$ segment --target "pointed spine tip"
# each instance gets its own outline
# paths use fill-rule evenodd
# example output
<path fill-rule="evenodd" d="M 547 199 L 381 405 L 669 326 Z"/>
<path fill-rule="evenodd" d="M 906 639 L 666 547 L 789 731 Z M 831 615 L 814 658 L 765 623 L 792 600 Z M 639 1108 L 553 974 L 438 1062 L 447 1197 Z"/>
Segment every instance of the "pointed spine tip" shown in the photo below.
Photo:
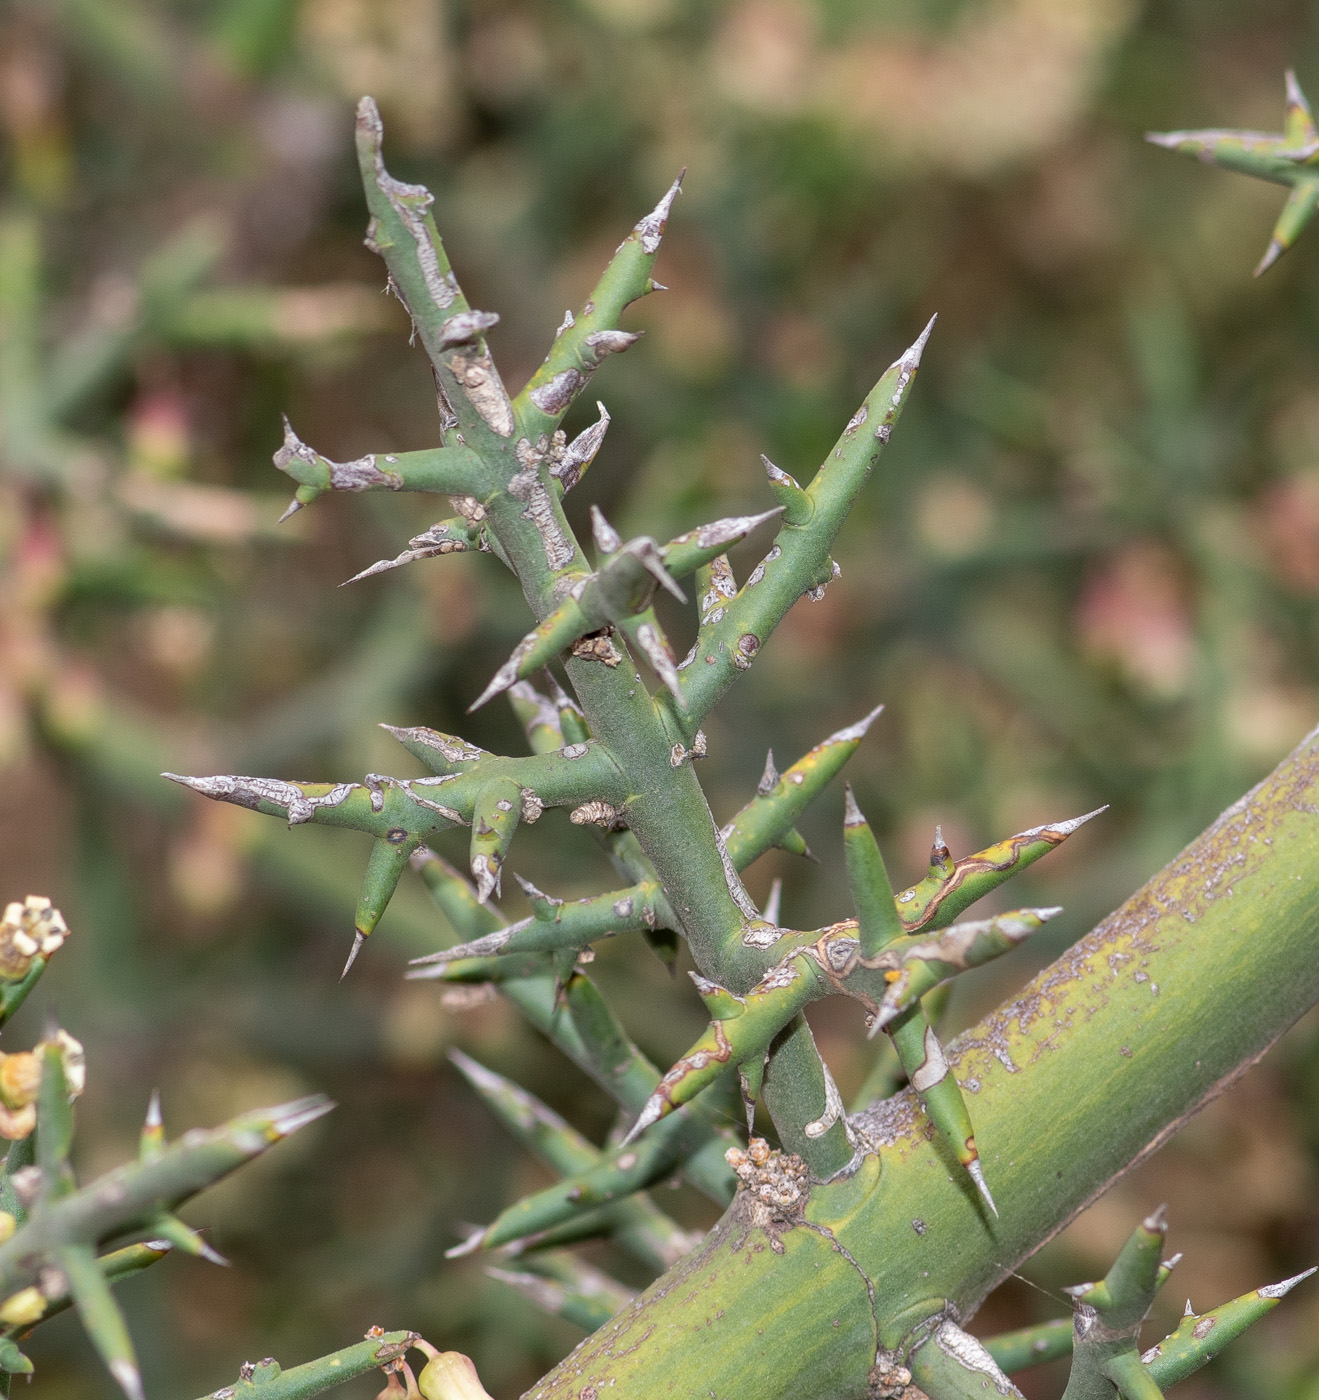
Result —
<path fill-rule="evenodd" d="M 844 828 L 858 827 L 866 824 L 866 820 L 856 801 L 851 784 L 847 783 L 845 787 L 845 805 Z"/>
<path fill-rule="evenodd" d="M 1175 149 L 1182 141 L 1185 133 L 1177 132 L 1146 132 L 1144 138 L 1147 142 L 1168 149 Z"/>
<path fill-rule="evenodd" d="M 1285 86 L 1286 100 L 1289 105 L 1300 108 L 1308 113 L 1309 109 L 1309 104 L 1300 86 L 1294 69 L 1288 68 L 1285 72 Z"/>
<path fill-rule="evenodd" d="M 621 538 L 609 523 L 598 506 L 593 503 L 590 508 L 593 540 L 598 551 L 603 555 L 613 555 L 621 546 Z"/>
<path fill-rule="evenodd" d="M 1162 1235 L 1166 1233 L 1168 1227 L 1167 1220 L 1167 1206 L 1165 1202 L 1159 1206 L 1148 1216 L 1142 1222 L 1142 1227 L 1148 1232 Z"/>
<path fill-rule="evenodd" d="M 1260 1297 L 1273 1300 L 1282 1298 L 1293 1289 L 1296 1285 L 1315 1274 L 1319 1266 L 1314 1266 L 1297 1275 L 1273 1285 L 1264 1286 L 1256 1291 Z"/>
<path fill-rule="evenodd" d="M 281 1138 L 288 1136 L 329 1113 L 338 1105 L 325 1095 L 316 1094 L 283 1105 L 271 1111 L 270 1118 L 271 1131 Z"/>
<path fill-rule="evenodd" d="M 824 743 L 844 742 L 858 740 L 865 736 L 875 720 L 883 711 L 885 706 L 881 703 L 862 719 L 830 736 Z"/>
<path fill-rule="evenodd" d="M 981 1164 L 977 1157 L 966 1164 L 966 1169 L 976 1186 L 979 1193 L 994 1216 L 998 1218 L 999 1213 L 986 1181 Z"/>
<path fill-rule="evenodd" d="M 469 1256 L 481 1249 L 487 1232 L 484 1228 L 475 1231 L 463 1242 L 446 1250 L 444 1255 L 448 1259 L 456 1259 Z"/>
<path fill-rule="evenodd" d="M 643 1108 L 636 1121 L 621 1142 L 620 1147 L 627 1147 L 638 1138 L 641 1134 L 661 1117 L 665 1101 L 656 1095 L 652 1095 Z"/>
<path fill-rule="evenodd" d="M 278 518 L 276 524 L 283 524 L 295 514 L 303 508 L 304 503 L 295 497 Z"/>
<path fill-rule="evenodd" d="M 145 1120 L 145 1128 L 156 1132 L 162 1128 L 163 1122 L 160 1093 L 158 1089 L 153 1089 L 150 1097 Z"/>
<path fill-rule="evenodd" d="M 1080 816 L 1051 824 L 1051 829 L 1061 833 L 1065 836 L 1069 836 L 1091 820 L 1109 810 L 1110 804 L 1105 804 L 1100 807 Z"/>
<path fill-rule="evenodd" d="M 928 322 L 918 338 L 902 355 L 898 363 L 903 364 L 914 371 L 919 365 L 926 345 L 938 318 L 938 313 L 934 313 Z"/>
<path fill-rule="evenodd" d="M 768 924 L 778 926 L 780 919 L 782 889 L 783 883 L 782 878 L 775 876 L 772 881 L 770 892 L 765 902 L 763 916 Z"/>
<path fill-rule="evenodd" d="M 775 764 L 773 750 L 768 749 L 765 766 L 757 787 L 758 796 L 768 796 L 780 782 L 780 776 Z"/>
<path fill-rule="evenodd" d="M 366 935 L 359 929 L 355 929 L 353 944 L 343 969 L 339 981 L 343 981 L 356 960 L 366 940 Z"/>
<path fill-rule="evenodd" d="M 1284 250 L 1276 238 L 1271 240 L 1263 256 L 1253 271 L 1252 276 L 1258 278 L 1276 263 Z"/>
<path fill-rule="evenodd" d="M 133 1361 L 123 1358 L 118 1358 L 108 1362 L 108 1367 L 121 1389 L 130 1400 L 146 1400 L 138 1367 Z"/>

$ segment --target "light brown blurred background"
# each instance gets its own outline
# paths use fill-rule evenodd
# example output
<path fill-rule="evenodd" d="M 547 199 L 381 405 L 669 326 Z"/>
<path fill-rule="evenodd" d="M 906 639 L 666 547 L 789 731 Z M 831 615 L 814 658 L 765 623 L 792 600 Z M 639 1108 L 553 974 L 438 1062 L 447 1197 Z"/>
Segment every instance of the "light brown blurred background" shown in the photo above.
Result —
<path fill-rule="evenodd" d="M 435 947 L 435 915 L 407 884 L 348 982 L 338 984 L 365 844 L 190 799 L 154 776 L 163 768 L 345 779 L 412 767 L 375 723 L 427 723 L 520 752 L 507 712 L 462 713 L 527 625 L 524 605 L 489 557 L 433 559 L 341 591 L 335 586 L 442 514 L 421 497 L 324 499 L 275 532 L 289 486 L 269 465 L 285 409 L 303 438 L 336 459 L 436 441 L 430 377 L 368 251 L 351 147 L 351 107 L 363 91 L 381 102 L 391 169 L 434 189 L 436 218 L 472 302 L 502 314 L 491 341 L 508 383 L 519 385 L 630 224 L 688 167 L 657 273 L 672 289 L 628 313 L 647 338 L 595 381 L 615 423 L 571 513 L 597 501 L 620 529 L 665 537 L 709 518 L 768 505 L 758 452 L 805 479 L 881 369 L 939 312 L 914 402 L 838 547 L 842 576 L 819 604 L 801 603 L 713 719 L 704 780 L 721 820 L 747 798 L 771 744 L 782 764 L 881 700 L 888 705 L 849 772 L 900 881 L 916 878 L 938 820 L 957 855 L 1023 827 L 1111 803 L 1111 811 L 1012 888 L 1011 900 L 1067 906 L 1041 945 L 959 987 L 951 1019 L 965 1025 L 1121 900 L 1319 721 L 1319 235 L 1252 282 L 1283 193 L 1144 145 L 1145 129 L 1215 124 L 1280 129 L 1286 66 L 1319 89 L 1319 27 L 1300 1 L 1000 0 L 11 0 L 0 14 L 0 765 L 0 897 L 50 893 L 75 934 L 7 1043 L 28 1044 L 47 1004 L 88 1044 L 92 1069 L 78 1136 L 84 1178 L 130 1154 L 150 1088 L 161 1086 L 171 1133 L 313 1088 L 338 1098 L 340 1111 L 191 1209 L 234 1268 L 171 1259 L 122 1290 L 153 1395 L 191 1396 L 232 1380 L 240 1360 L 274 1354 L 286 1365 L 348 1343 L 375 1321 L 472 1353 L 495 1394 L 514 1396 L 577 1339 L 443 1249 L 542 1177 L 444 1065 L 451 1043 L 512 1075 L 595 1135 L 609 1125 L 602 1097 L 499 1002 L 463 1012 L 400 974 L 405 957 Z M 1053 1243 L 985 1309 L 980 1331 L 1064 1313 L 1058 1286 L 1102 1271 L 1138 1216 L 1165 1199 L 1183 1261 L 1166 1292 L 1164 1321 L 1319 1261 L 1319 1022 L 1302 1024 L 1264 1064 Z M 1184 1394 L 1284 1400 L 1319 1393 L 1319 1285 L 1308 1285 Z M 695 996 L 638 946 L 602 945 L 598 974 L 641 1045 L 662 1062 L 685 1049 L 703 1020 Z M 782 874 L 787 920 L 810 927 L 844 915 L 835 791 L 802 824 L 821 865 L 767 857 L 750 875 L 758 897 Z M 561 897 L 596 892 L 606 871 L 578 831 L 549 820 L 519 838 L 512 866 Z M 114 1393 L 67 1317 L 33 1339 L 42 1400 Z M 815 1021 L 845 1095 L 869 1068 L 858 1009 L 827 1004 Z M 693 1225 L 709 1211 L 679 1191 L 672 1207 Z M 1057 1394 L 1057 1375 L 1026 1375 L 1028 1395 Z"/>

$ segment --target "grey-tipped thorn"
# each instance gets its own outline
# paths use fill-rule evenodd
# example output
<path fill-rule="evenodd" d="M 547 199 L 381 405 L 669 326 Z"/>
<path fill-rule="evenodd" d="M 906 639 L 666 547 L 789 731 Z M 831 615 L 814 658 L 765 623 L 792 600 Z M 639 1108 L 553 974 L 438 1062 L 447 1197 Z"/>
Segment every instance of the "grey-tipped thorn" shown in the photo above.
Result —
<path fill-rule="evenodd" d="M 314 1094 L 276 1107 L 268 1111 L 270 1130 L 281 1138 L 288 1136 L 329 1113 L 338 1105 L 324 1094 Z"/>
<path fill-rule="evenodd" d="M 767 923 L 777 926 L 779 924 L 781 903 L 782 887 L 782 877 L 775 877 L 772 881 L 769 895 L 765 902 L 763 910 L 763 917 Z"/>
<path fill-rule="evenodd" d="M 112 1375 L 129 1400 L 146 1400 L 138 1367 L 131 1361 L 124 1358 L 117 1358 L 108 1363 Z"/>
<path fill-rule="evenodd" d="M 1319 1266 L 1314 1266 L 1299 1274 L 1275 1284 L 1263 1286 L 1257 1290 L 1258 1296 L 1268 1299 L 1279 1299 L 1285 1296 L 1298 1284 L 1316 1273 Z"/>
<path fill-rule="evenodd" d="M 621 538 L 605 518 L 597 504 L 591 504 L 590 511 L 593 538 L 596 548 L 602 556 L 613 555 L 621 546 Z"/>
<path fill-rule="evenodd" d="M 775 764 L 773 753 L 771 749 L 767 751 L 767 756 L 763 773 L 757 785 L 757 793 L 761 796 L 767 796 L 779 784 L 780 776 Z"/>
<path fill-rule="evenodd" d="M 865 736 L 874 721 L 884 709 L 884 704 L 879 704 L 869 714 L 852 725 L 838 731 L 827 738 L 824 744 L 857 740 Z"/>
<path fill-rule="evenodd" d="M 620 1143 L 620 1147 L 626 1147 L 638 1138 L 642 1133 L 659 1119 L 662 1114 L 664 1100 L 653 1094 L 642 1109 L 636 1121 Z"/>
<path fill-rule="evenodd" d="M 611 421 L 610 415 L 602 402 L 597 401 L 599 419 L 576 436 L 567 445 L 559 462 L 551 467 L 551 475 L 561 482 L 565 492 L 572 489 L 591 464 L 601 445 Z"/>
<path fill-rule="evenodd" d="M 340 981 L 344 980 L 357 958 L 366 940 L 366 936 L 359 930 L 355 930 L 353 944 L 340 976 Z"/>
<path fill-rule="evenodd" d="M 1096 817 L 1109 810 L 1109 803 L 1080 816 L 1062 821 L 1045 823 L 1022 832 L 1020 837 L 1028 837 L 1046 831 L 1061 833 L 1064 837 L 1069 836 L 1081 827 Z"/>
<path fill-rule="evenodd" d="M 984 1201 L 996 1219 L 999 1213 L 986 1181 L 980 1161 L 976 1159 L 967 1164 L 966 1170 L 971 1177 Z"/>
<path fill-rule="evenodd" d="M 919 365 L 927 342 L 937 321 L 938 313 L 934 313 L 915 342 L 906 350 L 897 363 L 903 364 L 912 370 L 916 369 Z"/>
<path fill-rule="evenodd" d="M 477 1252 L 482 1246 L 486 1233 L 486 1229 L 478 1229 L 471 1234 L 461 1243 L 446 1250 L 444 1255 L 448 1259 L 454 1259 L 466 1257 Z"/>
<path fill-rule="evenodd" d="M 866 824 L 866 819 L 860 810 L 855 798 L 851 784 L 847 783 L 845 787 L 845 804 L 844 827 L 853 827 Z"/>
<path fill-rule="evenodd" d="M 1280 242 L 1276 239 L 1271 239 L 1261 259 L 1252 272 L 1252 276 L 1257 278 L 1274 265 L 1285 250 Z"/>
<path fill-rule="evenodd" d="M 281 524 L 285 522 L 304 507 L 304 503 L 295 497 L 285 509 L 278 519 L 276 523 Z"/>
<path fill-rule="evenodd" d="M 652 211 L 636 224 L 634 231 L 639 239 L 645 253 L 654 254 L 658 250 L 673 203 L 682 186 L 687 167 L 683 167 L 678 176 Z"/>
<path fill-rule="evenodd" d="M 150 1097 L 144 1124 L 146 1129 L 152 1131 L 159 1131 L 163 1125 L 163 1120 L 160 1093 L 158 1089 L 153 1089 Z"/>
<path fill-rule="evenodd" d="M 1142 1228 L 1152 1233 L 1165 1234 L 1168 1228 L 1167 1219 L 1167 1203 L 1160 1205 L 1148 1216 L 1142 1222 Z"/>

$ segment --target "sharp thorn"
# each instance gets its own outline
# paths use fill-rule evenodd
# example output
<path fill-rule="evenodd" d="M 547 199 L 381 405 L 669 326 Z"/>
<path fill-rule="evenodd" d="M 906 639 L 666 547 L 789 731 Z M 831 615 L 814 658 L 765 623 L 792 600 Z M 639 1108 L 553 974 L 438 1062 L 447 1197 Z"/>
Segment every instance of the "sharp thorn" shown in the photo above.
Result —
<path fill-rule="evenodd" d="M 125 1358 L 118 1358 L 108 1363 L 112 1375 L 129 1400 L 145 1400 L 139 1369 L 135 1363 Z"/>
<path fill-rule="evenodd" d="M 1262 1297 L 1270 1299 L 1277 1299 L 1284 1296 L 1299 1283 L 1313 1275 L 1319 1267 L 1315 1266 L 1297 1275 L 1276 1284 L 1263 1286 L 1256 1291 Z"/>
<path fill-rule="evenodd" d="M 613 555 L 621 546 L 621 538 L 605 518 L 598 505 L 592 504 L 590 510 L 593 539 L 596 547 L 601 555 Z"/>
<path fill-rule="evenodd" d="M 845 807 L 844 824 L 845 828 L 866 825 L 866 820 L 856 801 L 851 784 L 847 783 L 845 787 Z"/>
<path fill-rule="evenodd" d="M 304 503 L 295 497 L 285 509 L 278 519 L 276 523 L 281 524 L 285 522 L 303 508 Z"/>
<path fill-rule="evenodd" d="M 147 1130 L 158 1131 L 163 1127 L 163 1121 L 159 1089 L 153 1089 L 150 1097 L 144 1125 Z"/>
<path fill-rule="evenodd" d="M 271 1130 L 280 1137 L 286 1137 L 330 1112 L 338 1105 L 321 1093 L 293 1101 L 270 1111 Z"/>
<path fill-rule="evenodd" d="M 762 796 L 768 796 L 778 784 L 780 780 L 780 776 L 775 764 L 772 749 L 769 748 L 762 776 L 757 786 L 757 793 Z"/>
<path fill-rule="evenodd" d="M 996 1219 L 999 1213 L 984 1176 L 981 1164 L 977 1158 L 966 1165 L 967 1172 L 972 1178 L 980 1194 Z"/>
<path fill-rule="evenodd" d="M 620 1143 L 620 1147 L 626 1147 L 636 1140 L 643 1132 L 659 1119 L 662 1113 L 664 1101 L 653 1095 L 644 1106 L 636 1121 Z"/>
<path fill-rule="evenodd" d="M 779 924 L 781 903 L 782 887 L 783 883 L 781 877 L 774 877 L 769 894 L 764 906 L 763 916 L 767 923 L 777 926 Z"/>
<path fill-rule="evenodd" d="M 1195 1315 L 1189 1295 L 1186 1301 L 1183 1317 L 1194 1317 Z"/>
<path fill-rule="evenodd" d="M 936 322 L 938 313 L 934 313 L 930 319 L 919 337 L 904 353 L 900 358 L 899 363 L 905 363 L 913 370 L 919 366 L 924 349 Z"/>
<path fill-rule="evenodd" d="M 355 930 L 353 944 L 340 977 L 340 981 L 342 982 L 355 962 L 367 937 L 359 930 Z"/>
<path fill-rule="evenodd" d="M 1142 1227 L 1147 1231 L 1152 1233 L 1165 1234 L 1167 1230 L 1167 1207 L 1166 1203 L 1159 1206 L 1142 1221 Z"/>
<path fill-rule="evenodd" d="M 486 1229 L 477 1229 L 461 1243 L 446 1250 L 444 1255 L 448 1259 L 454 1259 L 466 1257 L 478 1251 L 482 1246 L 486 1233 Z"/>
<path fill-rule="evenodd" d="M 1276 239 L 1271 239 L 1263 256 L 1253 271 L 1252 276 L 1258 278 L 1276 262 L 1284 250 L 1282 245 Z"/>
<path fill-rule="evenodd" d="M 883 712 L 884 705 L 880 704 L 862 719 L 850 726 L 836 732 L 823 742 L 827 743 L 842 742 L 861 739 L 866 734 L 876 718 Z"/>

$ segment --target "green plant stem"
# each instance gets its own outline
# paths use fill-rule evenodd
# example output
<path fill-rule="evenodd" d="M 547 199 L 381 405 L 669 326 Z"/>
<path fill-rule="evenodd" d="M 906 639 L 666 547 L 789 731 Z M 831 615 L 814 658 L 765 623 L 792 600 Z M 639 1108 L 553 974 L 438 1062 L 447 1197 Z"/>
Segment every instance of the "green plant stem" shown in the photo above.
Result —
<path fill-rule="evenodd" d="M 948 1047 L 956 1078 L 971 1098 L 982 1159 L 1000 1203 L 1001 1218 L 990 1218 L 907 1091 L 852 1120 L 868 1154 L 851 1177 L 813 1188 L 803 1225 L 776 1226 L 783 1253 L 764 1247 L 767 1231 L 752 1225 L 742 1196 L 698 1252 L 648 1290 L 529 1393 L 538 1400 L 605 1386 L 613 1400 L 656 1392 L 852 1397 L 865 1394 L 878 1336 L 898 1348 L 915 1321 L 949 1305 L 965 1321 L 1007 1273 L 1251 1064 L 1319 997 L 1319 964 L 1312 952 L 1319 901 L 1319 737 L 1311 735 L 1268 779 L 1225 813 L 1206 833 L 1009 1003 Z M 722 1315 L 711 1318 L 706 1289 L 735 1270 L 737 1288 L 720 1288 Z"/>

